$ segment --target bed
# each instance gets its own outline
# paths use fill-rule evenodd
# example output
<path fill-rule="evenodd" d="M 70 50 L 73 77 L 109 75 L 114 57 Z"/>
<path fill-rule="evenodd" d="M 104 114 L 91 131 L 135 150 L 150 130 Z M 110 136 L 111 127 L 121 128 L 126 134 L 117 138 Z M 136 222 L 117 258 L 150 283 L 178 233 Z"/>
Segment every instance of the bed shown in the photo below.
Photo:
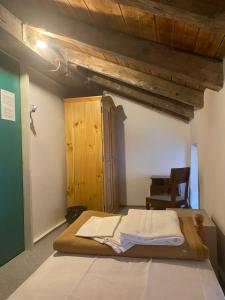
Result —
<path fill-rule="evenodd" d="M 224 300 L 224 296 L 208 259 L 202 261 L 192 260 L 164 258 L 145 258 L 76 254 L 56 252 L 42 264 L 38 270 L 31 275 L 7 300 L 52 300 L 96 300 L 102 299 L 113 300 L 117 299 L 130 300 L 170 300 L 174 299 L 191 300 Z"/>

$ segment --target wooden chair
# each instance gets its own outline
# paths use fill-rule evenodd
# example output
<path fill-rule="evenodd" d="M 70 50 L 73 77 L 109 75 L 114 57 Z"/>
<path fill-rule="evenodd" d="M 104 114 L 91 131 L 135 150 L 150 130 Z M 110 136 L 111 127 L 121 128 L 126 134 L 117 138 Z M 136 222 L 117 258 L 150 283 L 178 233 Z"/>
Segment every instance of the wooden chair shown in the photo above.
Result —
<path fill-rule="evenodd" d="M 191 168 L 188 167 L 184 168 L 173 168 L 171 169 L 170 180 L 170 194 L 155 195 L 146 198 L 146 209 L 157 209 L 176 208 L 183 207 L 188 208 L 189 206 L 188 200 L 189 184 L 190 169 Z M 184 184 L 185 182 L 185 189 L 183 198 L 182 196 L 177 194 L 177 189 L 179 185 Z"/>

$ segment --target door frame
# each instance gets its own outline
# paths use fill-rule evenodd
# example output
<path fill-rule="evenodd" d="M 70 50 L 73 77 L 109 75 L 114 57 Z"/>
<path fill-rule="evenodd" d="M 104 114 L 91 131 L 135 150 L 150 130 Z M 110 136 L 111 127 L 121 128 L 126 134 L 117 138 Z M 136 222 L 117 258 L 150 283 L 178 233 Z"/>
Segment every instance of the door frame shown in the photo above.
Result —
<path fill-rule="evenodd" d="M 24 226 L 25 246 L 25 250 L 32 250 L 33 246 L 32 209 L 31 192 L 31 185 L 30 162 L 30 116 L 29 93 L 29 86 L 30 80 L 27 66 L 23 64 L 20 64 L 20 81 L 21 103 L 21 118 L 22 140 L 22 152 L 23 174 L 23 187 L 24 209 Z"/>

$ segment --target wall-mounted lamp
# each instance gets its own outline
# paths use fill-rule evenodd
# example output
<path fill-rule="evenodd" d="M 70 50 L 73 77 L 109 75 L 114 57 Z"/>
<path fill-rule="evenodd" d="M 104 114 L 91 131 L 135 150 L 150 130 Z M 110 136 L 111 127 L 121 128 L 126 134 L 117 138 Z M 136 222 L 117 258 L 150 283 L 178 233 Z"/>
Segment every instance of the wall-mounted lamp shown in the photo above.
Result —
<path fill-rule="evenodd" d="M 48 44 L 44 41 L 39 39 L 36 41 L 36 46 L 41 49 L 46 49 L 47 45 Z"/>

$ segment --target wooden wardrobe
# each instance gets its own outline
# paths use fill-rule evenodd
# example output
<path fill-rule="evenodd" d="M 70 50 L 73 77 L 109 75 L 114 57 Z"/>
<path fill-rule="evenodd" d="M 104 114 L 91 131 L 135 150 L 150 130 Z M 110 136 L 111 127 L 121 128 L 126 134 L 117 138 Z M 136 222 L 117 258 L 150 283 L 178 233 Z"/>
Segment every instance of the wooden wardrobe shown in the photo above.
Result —
<path fill-rule="evenodd" d="M 107 96 L 96 96 L 92 97 L 74 98 L 65 99 L 64 103 L 65 109 L 66 144 L 67 160 L 67 206 L 79 205 L 83 205 L 92 210 L 96 210 L 112 212 L 116 211 L 119 205 L 117 191 L 117 174 L 116 170 L 117 166 L 116 143 L 115 130 L 116 108 L 111 97 Z"/>

